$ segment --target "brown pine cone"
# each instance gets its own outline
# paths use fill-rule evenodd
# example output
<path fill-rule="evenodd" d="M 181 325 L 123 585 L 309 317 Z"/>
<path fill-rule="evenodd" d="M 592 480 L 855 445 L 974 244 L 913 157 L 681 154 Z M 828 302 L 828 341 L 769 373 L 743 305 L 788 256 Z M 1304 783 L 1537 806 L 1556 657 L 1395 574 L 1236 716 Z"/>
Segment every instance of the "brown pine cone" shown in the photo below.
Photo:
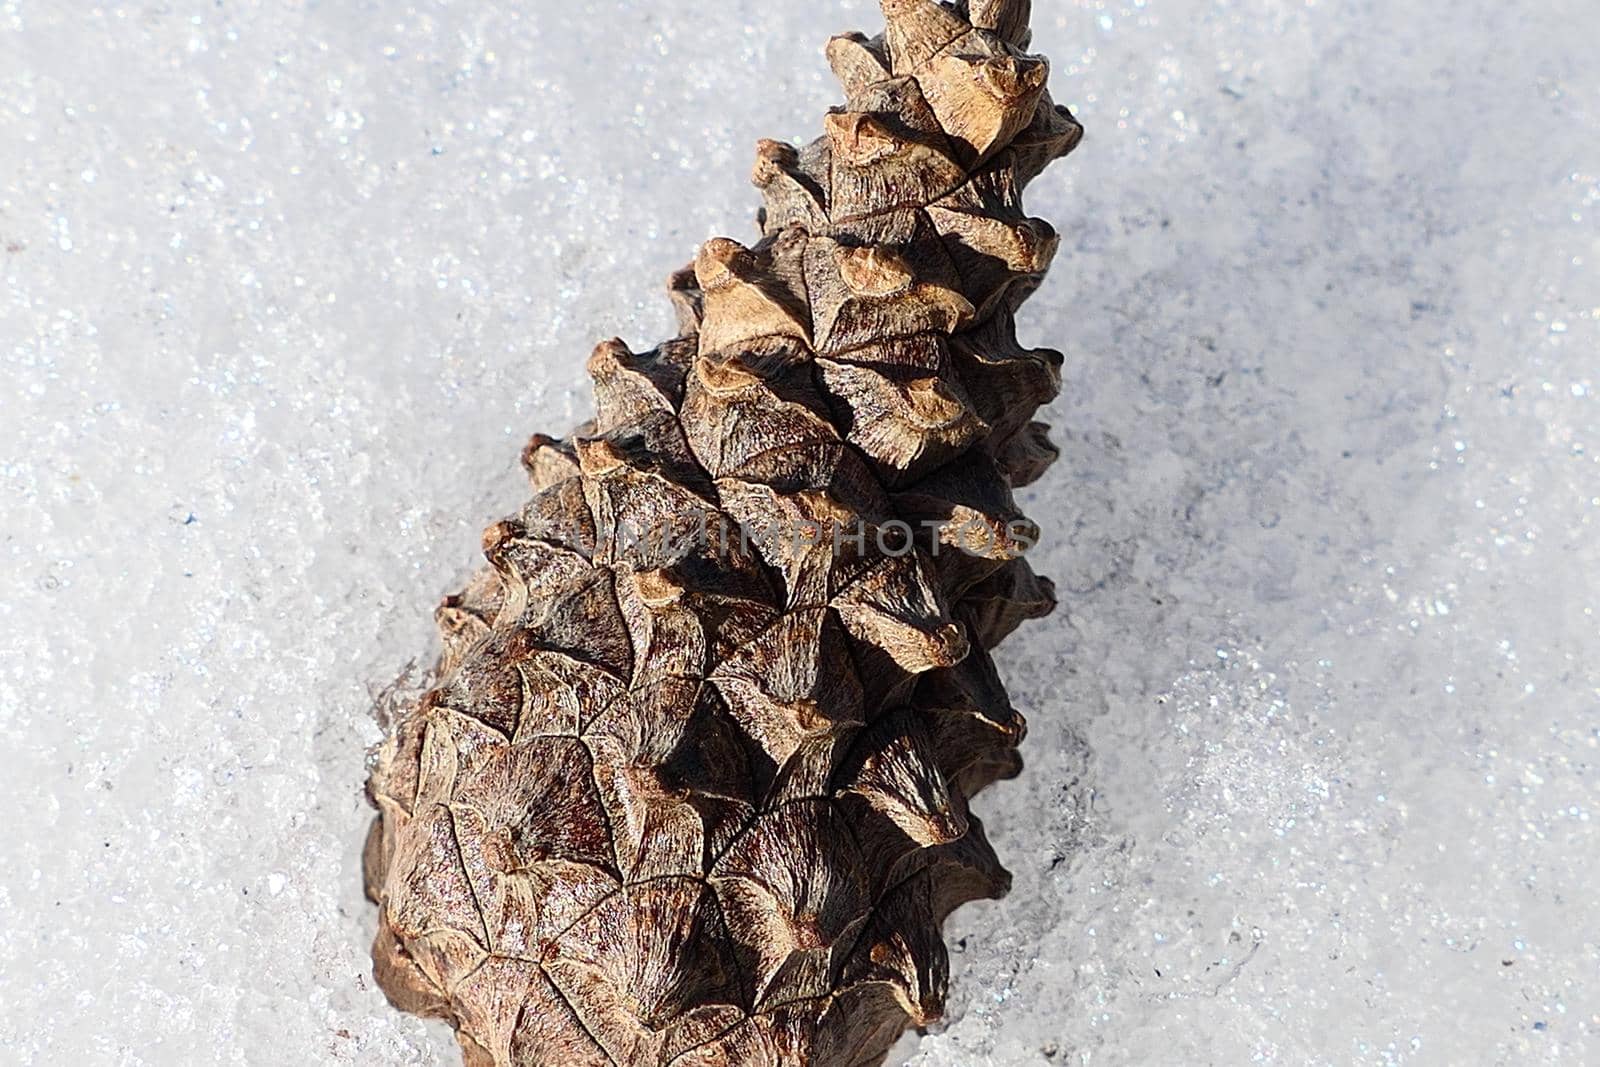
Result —
<path fill-rule="evenodd" d="M 399 721 L 368 784 L 378 811 L 365 855 L 368 892 L 380 907 L 375 974 L 397 1007 L 450 1020 L 470 1066 L 865 1067 L 879 1062 L 904 1029 L 939 1017 L 948 971 L 940 925 L 959 903 L 1003 893 L 1009 881 L 966 805 L 969 795 L 1018 769 L 1023 720 L 1009 705 L 987 652 L 1021 622 L 1052 609 L 1052 587 L 1020 558 L 1037 533 L 1016 511 L 1010 489 L 1036 479 L 1056 454 L 1032 414 L 1058 389 L 1059 353 L 1018 346 L 1012 314 L 1037 285 L 1058 244 L 1053 228 L 1021 211 L 1022 186 L 1077 143 L 1082 129 L 1045 91 L 1046 61 L 1026 53 L 1029 0 L 884 0 L 885 33 L 835 37 L 827 51 L 848 102 L 825 117 L 825 135 L 804 148 L 762 141 L 753 176 L 766 201 L 756 245 L 714 239 L 670 283 L 682 334 L 641 355 L 607 341 L 590 358 L 598 414 L 564 441 L 535 436 L 524 457 L 536 494 L 520 513 L 485 532 L 486 569 L 437 611 L 444 642 L 438 685 Z"/>

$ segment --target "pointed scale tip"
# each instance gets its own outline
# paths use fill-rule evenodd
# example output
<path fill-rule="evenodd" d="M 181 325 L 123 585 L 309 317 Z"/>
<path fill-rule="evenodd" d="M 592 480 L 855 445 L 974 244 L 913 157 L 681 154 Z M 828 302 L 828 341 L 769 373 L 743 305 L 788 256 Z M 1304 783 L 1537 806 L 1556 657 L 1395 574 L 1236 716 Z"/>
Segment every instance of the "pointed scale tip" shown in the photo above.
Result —
<path fill-rule="evenodd" d="M 586 364 L 586 371 L 593 378 L 597 380 L 614 374 L 631 359 L 632 354 L 625 342 L 618 338 L 614 337 L 596 344 Z"/>
<path fill-rule="evenodd" d="M 794 146 L 780 141 L 763 138 L 756 143 L 756 159 L 752 169 L 751 180 L 754 185 L 763 188 L 769 185 L 798 162 L 798 152 Z"/>
<path fill-rule="evenodd" d="M 701 246 L 694 263 L 694 274 L 703 292 L 710 292 L 727 287 L 737 281 L 736 263 L 749 251 L 732 239 L 718 237 L 707 241 Z"/>
<path fill-rule="evenodd" d="M 903 257 L 879 245 L 852 247 L 841 246 L 836 250 L 835 259 L 841 278 L 852 293 L 867 296 L 882 297 L 904 292 L 910 288 L 915 276 L 911 267 Z"/>
<path fill-rule="evenodd" d="M 871 85 L 889 78 L 891 74 L 886 58 L 874 49 L 869 39 L 858 31 L 833 37 L 827 44 L 826 54 L 830 67 L 848 96 L 854 96 Z"/>
<path fill-rule="evenodd" d="M 914 74 L 958 39 L 971 32 L 972 26 L 957 13 L 932 0 L 881 0 L 881 6 L 886 22 L 885 37 L 895 74 Z"/>
<path fill-rule="evenodd" d="M 990 31 L 1006 43 L 1019 47 L 1025 47 L 1030 36 L 1031 0 L 968 0 L 968 12 L 970 21 L 975 28 Z"/>
<path fill-rule="evenodd" d="M 871 115 L 857 112 L 833 112 L 824 117 L 824 127 L 834 152 L 837 156 L 858 167 L 866 166 L 893 156 L 901 151 L 903 143 L 883 122 Z"/>
<path fill-rule="evenodd" d="M 978 67 L 981 86 L 997 100 L 1005 103 L 1030 97 L 1036 98 L 1048 79 L 1049 65 L 1044 57 L 1007 55 L 988 58 Z"/>

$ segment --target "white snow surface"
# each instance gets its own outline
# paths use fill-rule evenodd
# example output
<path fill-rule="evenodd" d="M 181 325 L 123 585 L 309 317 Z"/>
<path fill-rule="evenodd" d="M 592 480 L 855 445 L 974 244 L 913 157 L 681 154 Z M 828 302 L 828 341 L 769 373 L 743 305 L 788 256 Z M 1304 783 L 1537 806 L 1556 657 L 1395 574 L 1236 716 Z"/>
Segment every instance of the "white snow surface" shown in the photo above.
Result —
<path fill-rule="evenodd" d="M 1067 351 L 1065 392 L 1049 411 L 1064 459 L 1022 497 L 1047 532 L 1035 565 L 1057 578 L 1063 607 L 1003 646 L 1000 664 L 1030 725 L 1027 772 L 978 804 L 1016 888 L 954 917 L 949 1021 L 902 1047 L 916 1066 L 1600 1063 L 1600 523 L 1600 7 L 1593 0 L 1037 2 L 1036 46 L 1053 58 L 1053 89 L 1089 129 L 1083 147 L 1033 185 L 1029 206 L 1064 234 L 1054 273 L 1023 315 L 1024 339 Z M 752 236 L 756 193 L 745 184 L 756 138 L 810 139 L 837 94 L 819 51 L 829 33 L 882 25 L 874 3 L 270 0 L 0 0 L 0 781 L 0 1063 L 453 1065 L 449 1034 L 389 1008 L 367 974 L 374 915 L 359 888 L 364 776 L 378 693 L 436 652 L 430 608 L 472 569 L 480 529 L 523 499 L 516 454 L 530 431 L 563 432 L 588 414 L 586 354 L 611 334 L 644 348 L 671 332 L 662 281 L 708 235 Z"/>

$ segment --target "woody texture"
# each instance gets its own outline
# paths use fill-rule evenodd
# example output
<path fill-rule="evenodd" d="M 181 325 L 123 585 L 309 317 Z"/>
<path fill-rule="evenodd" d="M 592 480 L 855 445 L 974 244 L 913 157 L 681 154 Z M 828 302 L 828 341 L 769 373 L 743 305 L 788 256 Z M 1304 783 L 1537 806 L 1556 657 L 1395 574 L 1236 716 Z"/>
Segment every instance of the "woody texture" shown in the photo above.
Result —
<path fill-rule="evenodd" d="M 1046 92 L 1047 61 L 1027 53 L 1029 0 L 883 0 L 884 33 L 835 37 L 826 52 L 847 98 L 807 147 L 761 141 L 752 178 L 766 201 L 754 245 L 715 238 L 669 283 L 681 333 L 644 354 L 607 341 L 589 359 L 597 414 L 565 440 L 536 435 L 523 455 L 535 494 L 522 510 L 484 533 L 487 567 L 437 610 L 444 643 L 435 686 L 397 718 L 368 783 L 378 813 L 365 852 L 367 891 L 380 908 L 374 973 L 396 1006 L 452 1023 L 469 1067 L 863 1067 L 880 1063 L 900 1034 L 940 1016 L 948 977 L 941 923 L 961 903 L 1004 893 L 1009 881 L 967 799 L 1017 770 L 1024 725 L 996 677 L 989 651 L 1023 621 L 1052 610 L 1052 589 L 1021 556 L 1038 532 L 1017 511 L 1011 490 L 1037 478 L 1056 454 L 1034 412 L 1058 390 L 1060 353 L 1018 345 L 1013 313 L 1038 285 L 1058 243 L 1052 227 L 1023 213 L 1022 187 L 1077 143 L 1082 129 Z"/>

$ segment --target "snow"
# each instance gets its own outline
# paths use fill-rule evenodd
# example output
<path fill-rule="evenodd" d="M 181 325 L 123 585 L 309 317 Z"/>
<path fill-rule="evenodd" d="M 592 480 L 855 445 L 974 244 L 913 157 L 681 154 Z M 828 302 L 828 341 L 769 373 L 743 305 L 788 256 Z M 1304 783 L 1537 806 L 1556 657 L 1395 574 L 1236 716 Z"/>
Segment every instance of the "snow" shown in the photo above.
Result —
<path fill-rule="evenodd" d="M 1065 235 L 1055 272 L 1025 314 L 1025 335 L 1068 351 L 1067 388 L 1051 412 L 1064 460 L 1024 497 L 1046 532 L 1036 565 L 1057 577 L 1064 608 L 1002 648 L 1015 702 L 1031 719 L 1027 773 L 986 793 L 979 808 L 1017 883 L 1009 899 L 956 914 L 950 1023 L 903 1047 L 917 1066 L 1600 1063 L 1599 589 L 1600 73 L 1600 8 L 1585 0 L 1530 5 L 1111 1 L 1038 5 L 1037 47 L 1054 59 L 1053 88 L 1089 128 L 1084 147 L 1034 185 L 1029 205 Z M 479 528 L 521 499 L 516 453 L 531 430 L 562 432 L 588 411 L 583 358 L 613 333 L 644 346 L 670 332 L 661 281 L 707 235 L 749 236 L 756 198 L 745 181 L 756 137 L 807 138 L 836 94 L 819 53 L 828 33 L 880 24 L 873 3 L 449 3 L 170 0 L 107 6 L 0 0 L 0 509 L 0 734 L 9 807 L 0 875 L 0 1059 L 21 1064 L 456 1063 L 447 1034 L 389 1009 L 365 972 L 373 917 L 358 884 L 365 749 L 381 736 L 370 709 L 386 685 L 433 650 L 431 604 L 472 566 Z"/>

